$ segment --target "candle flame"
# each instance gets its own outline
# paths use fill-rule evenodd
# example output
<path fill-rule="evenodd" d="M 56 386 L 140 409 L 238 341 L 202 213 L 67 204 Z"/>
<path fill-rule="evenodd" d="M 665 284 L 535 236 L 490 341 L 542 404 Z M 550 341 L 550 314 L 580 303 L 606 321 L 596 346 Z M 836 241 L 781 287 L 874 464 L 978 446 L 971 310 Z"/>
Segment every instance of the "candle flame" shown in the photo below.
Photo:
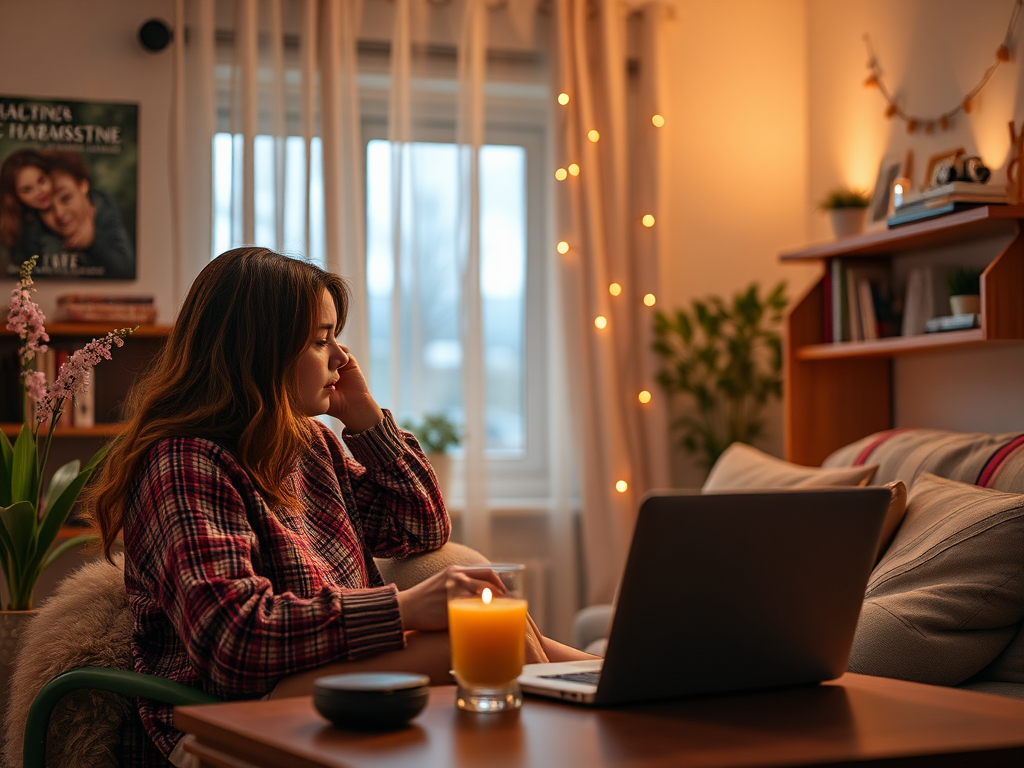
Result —
<path fill-rule="evenodd" d="M 492 600 L 492 591 L 488 588 L 484 588 L 481 595 L 482 600 L 484 604 L 489 604 Z"/>

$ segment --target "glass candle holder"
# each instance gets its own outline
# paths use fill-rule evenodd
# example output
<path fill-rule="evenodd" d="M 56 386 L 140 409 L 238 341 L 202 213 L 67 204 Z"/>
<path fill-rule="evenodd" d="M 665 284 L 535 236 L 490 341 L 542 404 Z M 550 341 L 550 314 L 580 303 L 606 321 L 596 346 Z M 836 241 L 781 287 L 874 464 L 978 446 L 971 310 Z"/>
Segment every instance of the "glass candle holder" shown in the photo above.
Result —
<path fill-rule="evenodd" d="M 499 712 L 517 709 L 521 706 L 522 696 L 517 681 L 524 663 L 527 604 L 525 597 L 525 566 L 521 564 L 488 564 L 471 566 L 457 566 L 450 569 L 447 582 L 449 629 L 451 649 L 452 671 L 457 683 L 457 705 L 460 709 L 476 712 Z"/>

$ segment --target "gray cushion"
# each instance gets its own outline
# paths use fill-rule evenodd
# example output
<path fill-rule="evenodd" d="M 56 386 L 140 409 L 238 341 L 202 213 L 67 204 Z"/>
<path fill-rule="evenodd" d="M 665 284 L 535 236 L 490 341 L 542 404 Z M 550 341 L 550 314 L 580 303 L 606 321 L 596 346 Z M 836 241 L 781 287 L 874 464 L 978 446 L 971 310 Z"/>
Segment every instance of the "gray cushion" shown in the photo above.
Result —
<path fill-rule="evenodd" d="M 912 486 L 905 518 L 887 552 L 872 573 L 854 640 L 849 669 L 855 672 L 946 685 L 959 684 L 986 667 L 1009 644 L 1024 613 L 1024 496 L 989 490 L 923 473 Z"/>
<path fill-rule="evenodd" d="M 744 443 L 733 443 L 720 455 L 701 489 L 706 491 L 742 489 L 797 487 L 859 486 L 868 484 L 877 469 L 877 465 L 824 469 L 797 465 L 772 456 Z"/>

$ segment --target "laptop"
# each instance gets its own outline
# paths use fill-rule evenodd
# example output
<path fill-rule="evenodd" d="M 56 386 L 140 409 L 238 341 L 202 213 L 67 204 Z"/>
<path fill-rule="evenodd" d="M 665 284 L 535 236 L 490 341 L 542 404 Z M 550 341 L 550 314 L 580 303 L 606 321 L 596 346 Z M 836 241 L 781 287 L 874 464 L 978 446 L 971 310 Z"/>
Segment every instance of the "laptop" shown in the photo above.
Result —
<path fill-rule="evenodd" d="M 875 487 L 720 493 L 652 492 L 641 503 L 603 660 L 525 665 L 519 683 L 524 692 L 593 705 L 613 705 L 680 697 L 816 683 L 836 678 L 845 673 L 856 625 L 890 497 L 888 489 Z"/>

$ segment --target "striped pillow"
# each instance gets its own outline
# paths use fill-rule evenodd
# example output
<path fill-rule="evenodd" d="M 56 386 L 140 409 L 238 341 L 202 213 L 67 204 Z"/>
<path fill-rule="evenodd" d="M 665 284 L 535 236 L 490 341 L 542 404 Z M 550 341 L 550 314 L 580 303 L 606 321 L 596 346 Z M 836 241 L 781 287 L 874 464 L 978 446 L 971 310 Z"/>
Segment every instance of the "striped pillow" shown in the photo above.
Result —
<path fill-rule="evenodd" d="M 995 659 L 1014 637 L 1024 612 L 1024 495 L 1003 493 L 922 473 L 912 486 L 906 516 L 893 541 L 871 576 L 853 644 L 849 667 L 850 671 L 935 684 L 955 685 L 971 677 Z"/>

